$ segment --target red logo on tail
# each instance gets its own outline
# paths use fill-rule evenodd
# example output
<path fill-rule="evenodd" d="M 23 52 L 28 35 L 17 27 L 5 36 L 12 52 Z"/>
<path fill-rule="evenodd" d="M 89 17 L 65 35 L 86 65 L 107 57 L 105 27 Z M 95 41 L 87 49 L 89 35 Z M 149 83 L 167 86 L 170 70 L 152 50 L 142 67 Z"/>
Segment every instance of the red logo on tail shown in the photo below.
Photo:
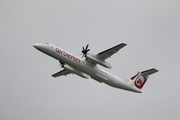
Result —
<path fill-rule="evenodd" d="M 141 89 L 144 85 L 146 81 L 147 80 L 145 76 L 139 75 L 138 74 L 137 78 L 136 78 L 134 83 L 137 88 Z"/>

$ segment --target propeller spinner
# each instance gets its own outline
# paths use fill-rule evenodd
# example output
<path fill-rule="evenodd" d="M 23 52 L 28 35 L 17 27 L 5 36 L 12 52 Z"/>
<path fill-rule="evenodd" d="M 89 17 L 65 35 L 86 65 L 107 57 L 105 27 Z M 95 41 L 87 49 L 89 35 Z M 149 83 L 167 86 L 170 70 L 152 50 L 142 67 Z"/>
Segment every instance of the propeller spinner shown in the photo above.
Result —
<path fill-rule="evenodd" d="M 89 44 L 88 43 L 85 49 L 83 46 L 82 54 L 83 52 L 83 56 L 81 57 L 86 57 L 87 56 L 87 52 L 91 50 L 89 49 L 88 48 Z"/>

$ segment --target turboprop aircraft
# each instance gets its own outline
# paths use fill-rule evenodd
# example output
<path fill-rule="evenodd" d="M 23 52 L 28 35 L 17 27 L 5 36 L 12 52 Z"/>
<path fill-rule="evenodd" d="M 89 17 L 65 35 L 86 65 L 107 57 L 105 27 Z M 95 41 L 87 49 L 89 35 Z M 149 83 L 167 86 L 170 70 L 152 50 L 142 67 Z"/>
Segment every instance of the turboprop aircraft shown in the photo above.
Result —
<path fill-rule="evenodd" d="M 97 64 L 107 68 L 111 68 L 111 65 L 105 60 L 110 57 L 115 53 L 116 53 L 122 48 L 127 45 L 124 43 L 122 43 L 115 46 L 111 48 L 101 52 L 97 54 L 92 53 L 88 48 L 89 44 L 85 47 L 84 46 L 82 51 L 83 55 L 82 58 L 79 58 L 56 46 L 47 42 L 42 42 L 44 43 L 39 43 L 33 44 L 34 47 L 40 51 L 54 58 L 60 62 L 60 64 L 63 68 L 64 69 L 52 75 L 54 77 L 58 77 L 63 75 L 74 74 L 87 79 L 90 77 L 98 82 L 107 84 L 113 87 L 138 93 L 142 93 L 141 89 L 142 89 L 148 78 L 148 76 L 159 71 L 154 68 L 145 71 L 139 72 L 136 75 L 129 79 L 122 79 L 98 67 Z"/>

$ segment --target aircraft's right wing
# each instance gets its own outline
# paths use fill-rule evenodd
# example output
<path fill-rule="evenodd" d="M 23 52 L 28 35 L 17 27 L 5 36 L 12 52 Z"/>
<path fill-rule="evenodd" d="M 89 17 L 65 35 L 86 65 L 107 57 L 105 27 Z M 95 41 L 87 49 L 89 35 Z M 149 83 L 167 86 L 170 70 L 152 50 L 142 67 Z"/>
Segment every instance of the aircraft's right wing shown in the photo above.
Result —
<path fill-rule="evenodd" d="M 73 73 L 72 72 L 66 69 L 64 69 L 52 75 L 52 77 L 58 77 L 63 75 L 67 76 L 66 75 Z"/>

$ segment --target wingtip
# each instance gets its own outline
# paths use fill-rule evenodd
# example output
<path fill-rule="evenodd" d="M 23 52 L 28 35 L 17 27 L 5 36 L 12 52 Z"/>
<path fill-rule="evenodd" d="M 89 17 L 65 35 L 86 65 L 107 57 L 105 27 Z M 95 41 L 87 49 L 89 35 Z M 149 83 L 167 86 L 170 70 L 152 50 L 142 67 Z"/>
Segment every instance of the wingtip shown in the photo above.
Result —
<path fill-rule="evenodd" d="M 152 68 L 154 71 L 158 72 L 160 71 L 155 68 Z"/>
<path fill-rule="evenodd" d="M 125 46 L 128 44 L 124 43 L 119 44 Z"/>

